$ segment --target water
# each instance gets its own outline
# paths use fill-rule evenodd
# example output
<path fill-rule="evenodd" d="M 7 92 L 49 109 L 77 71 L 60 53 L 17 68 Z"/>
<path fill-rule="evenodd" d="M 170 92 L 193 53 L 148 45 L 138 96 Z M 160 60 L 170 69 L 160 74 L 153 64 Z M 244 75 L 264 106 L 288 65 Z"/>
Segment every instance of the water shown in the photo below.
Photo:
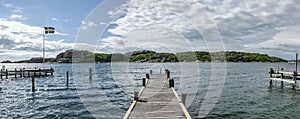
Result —
<path fill-rule="evenodd" d="M 188 94 L 186 104 L 190 113 L 193 118 L 198 118 L 200 109 L 207 93 L 209 90 L 212 72 L 210 63 L 117 63 L 112 64 L 13 64 L 0 64 L 0 66 L 5 65 L 8 69 L 21 68 L 44 67 L 53 67 L 55 70 L 54 76 L 36 78 L 36 86 L 37 92 L 31 93 L 31 82 L 30 78 L 5 79 L 1 80 L 0 87 L 0 117 L 3 118 L 95 118 L 122 118 L 130 104 L 133 98 L 133 91 L 137 91 L 141 88 L 142 79 L 150 69 L 154 69 L 153 73 L 159 73 L 161 68 L 168 68 L 171 72 L 171 76 L 175 81 L 175 87 L 179 94 L 184 93 Z M 280 88 L 280 82 L 274 83 L 274 87 L 269 87 L 268 74 L 268 68 L 282 67 L 288 70 L 293 70 L 295 65 L 286 63 L 227 63 L 226 75 L 224 85 L 218 90 L 222 91 L 220 97 L 216 96 L 210 99 L 219 99 L 214 107 L 206 117 L 207 118 L 295 118 L 300 117 L 300 92 L 292 90 L 290 85 L 286 84 L 284 88 Z M 66 71 L 70 71 L 70 83 L 68 87 L 66 85 Z M 92 80 L 89 80 L 89 68 L 93 69 L 93 75 Z"/>

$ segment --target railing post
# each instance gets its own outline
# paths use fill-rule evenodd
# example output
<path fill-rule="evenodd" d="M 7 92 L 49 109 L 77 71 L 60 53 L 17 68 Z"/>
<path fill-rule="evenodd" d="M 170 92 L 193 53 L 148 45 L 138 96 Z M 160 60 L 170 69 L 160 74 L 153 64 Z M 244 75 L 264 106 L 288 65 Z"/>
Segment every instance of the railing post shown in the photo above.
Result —
<path fill-rule="evenodd" d="M 148 73 L 146 75 L 147 80 L 148 79 L 150 79 L 150 77 Z"/>
<path fill-rule="evenodd" d="M 25 77 L 25 68 L 23 68 L 22 73 L 23 77 Z"/>
<path fill-rule="evenodd" d="M 150 70 L 150 75 L 152 75 L 152 70 Z"/>

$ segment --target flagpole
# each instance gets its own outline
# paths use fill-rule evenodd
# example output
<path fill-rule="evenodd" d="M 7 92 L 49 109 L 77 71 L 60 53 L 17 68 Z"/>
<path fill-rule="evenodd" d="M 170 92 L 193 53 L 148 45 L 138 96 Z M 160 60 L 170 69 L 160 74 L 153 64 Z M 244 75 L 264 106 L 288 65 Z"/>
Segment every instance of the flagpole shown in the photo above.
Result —
<path fill-rule="evenodd" d="M 45 30 L 44 28 L 43 37 L 43 63 L 45 62 L 45 58 L 44 60 L 45 56 Z"/>

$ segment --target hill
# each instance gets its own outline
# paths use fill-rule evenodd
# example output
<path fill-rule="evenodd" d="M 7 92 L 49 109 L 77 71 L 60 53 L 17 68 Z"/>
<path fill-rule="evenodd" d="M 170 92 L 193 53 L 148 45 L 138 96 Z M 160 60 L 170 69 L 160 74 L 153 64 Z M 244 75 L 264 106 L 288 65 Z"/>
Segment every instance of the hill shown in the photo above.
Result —
<path fill-rule="evenodd" d="M 95 63 L 118 62 L 173 62 L 207 62 L 216 61 L 239 62 L 287 62 L 287 60 L 278 57 L 270 56 L 266 54 L 254 53 L 238 52 L 234 51 L 218 52 L 214 52 L 212 53 L 203 51 L 189 52 L 181 52 L 173 54 L 174 53 L 159 53 L 154 51 L 146 50 L 137 51 L 125 53 L 124 54 L 118 53 L 113 54 L 97 53 L 86 51 L 71 50 L 67 50 L 67 51 L 60 53 L 54 58 L 46 58 L 45 61 L 52 63 L 70 63 L 74 62 L 87 63 L 97 62 Z M 42 63 L 42 58 L 38 58 L 33 58 L 29 60 L 24 60 L 20 61 L 12 62 L 8 60 L 2 63 Z M 226 58 L 224 57 L 226 54 Z"/>

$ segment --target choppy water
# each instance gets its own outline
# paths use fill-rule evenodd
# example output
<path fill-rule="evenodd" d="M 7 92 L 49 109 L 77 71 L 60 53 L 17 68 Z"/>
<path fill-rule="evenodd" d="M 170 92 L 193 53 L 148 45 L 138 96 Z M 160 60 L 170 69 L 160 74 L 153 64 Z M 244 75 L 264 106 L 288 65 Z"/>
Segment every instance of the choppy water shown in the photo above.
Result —
<path fill-rule="evenodd" d="M 13 64 L 0 64 L 12 69 L 17 68 L 48 67 L 53 67 L 55 70 L 54 76 L 46 77 L 36 77 L 36 86 L 37 92 L 31 93 L 31 78 L 5 79 L 1 80 L 0 89 L 0 118 L 92 118 L 96 117 L 101 118 L 122 118 L 131 103 L 133 96 L 133 91 L 140 89 L 141 84 L 141 80 L 150 69 L 154 69 L 154 73 L 159 73 L 161 68 L 167 67 L 171 72 L 171 76 L 175 81 L 175 87 L 179 93 L 188 93 L 187 102 L 188 110 L 193 118 L 197 118 L 201 107 L 207 93 L 212 72 L 211 67 L 211 63 L 116 63 L 112 64 Z M 300 118 L 300 91 L 291 90 L 291 86 L 286 84 L 284 88 L 280 88 L 280 82 L 274 83 L 275 87 L 269 87 L 268 76 L 268 68 L 282 67 L 288 70 L 293 70 L 295 65 L 286 63 L 227 63 L 226 75 L 225 80 L 220 97 L 216 96 L 212 98 L 219 99 L 215 106 L 206 117 L 209 118 Z M 70 83 L 68 87 L 66 85 L 66 71 L 70 71 Z M 92 80 L 89 80 L 88 69 L 93 68 L 93 75 Z"/>

